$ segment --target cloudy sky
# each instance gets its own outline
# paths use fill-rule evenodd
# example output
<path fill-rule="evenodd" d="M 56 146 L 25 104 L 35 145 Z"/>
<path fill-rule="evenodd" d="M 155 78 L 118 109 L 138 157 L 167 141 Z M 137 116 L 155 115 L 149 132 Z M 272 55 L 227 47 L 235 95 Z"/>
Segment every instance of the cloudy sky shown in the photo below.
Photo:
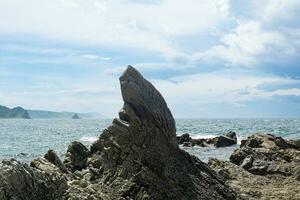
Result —
<path fill-rule="evenodd" d="M 53 110 L 57 111 L 98 112 L 110 117 L 115 116 L 122 105 L 118 78 L 128 63 L 138 68 L 145 77 L 151 81 L 164 96 L 175 117 L 179 118 L 242 117 L 300 117 L 300 0 L 294 0 L 134 0 L 0 0 L 0 105 L 13 106 L 21 105 L 26 108 Z"/>

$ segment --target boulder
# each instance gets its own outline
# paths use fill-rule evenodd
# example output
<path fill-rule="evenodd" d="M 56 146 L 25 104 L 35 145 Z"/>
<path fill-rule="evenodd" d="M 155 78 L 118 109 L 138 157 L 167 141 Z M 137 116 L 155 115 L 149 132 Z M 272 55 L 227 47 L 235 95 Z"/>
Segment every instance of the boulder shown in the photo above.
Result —
<path fill-rule="evenodd" d="M 87 167 L 86 166 L 87 159 L 89 155 L 89 151 L 82 143 L 75 141 L 68 146 L 68 147 L 64 162 L 65 166 L 72 172 L 74 172 L 77 170 L 81 170 Z"/>
<path fill-rule="evenodd" d="M 235 141 L 235 144 L 237 144 L 237 136 L 235 132 L 233 131 L 229 131 L 229 132 L 225 134 L 225 137 L 229 138 Z"/>
<path fill-rule="evenodd" d="M 224 147 L 231 146 L 237 144 L 236 138 L 235 140 L 229 137 L 225 136 L 219 136 L 213 139 L 213 143 L 215 147 Z"/>

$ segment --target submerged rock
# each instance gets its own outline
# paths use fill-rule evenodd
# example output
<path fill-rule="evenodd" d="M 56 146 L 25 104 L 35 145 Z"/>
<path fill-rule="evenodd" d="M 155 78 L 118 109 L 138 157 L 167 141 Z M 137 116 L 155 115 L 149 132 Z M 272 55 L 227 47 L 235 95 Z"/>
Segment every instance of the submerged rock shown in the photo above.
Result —
<path fill-rule="evenodd" d="M 72 119 L 80 119 L 80 116 L 79 118 L 78 114 L 75 113 L 72 117 Z"/>
<path fill-rule="evenodd" d="M 223 176 L 224 180 L 236 190 L 240 199 L 300 199 L 300 192 L 299 186 L 300 176 L 300 151 L 298 150 L 296 145 L 293 145 L 293 141 L 284 140 L 283 138 L 268 134 L 255 134 L 242 141 L 240 148 L 234 151 L 230 158 L 231 162 L 225 161 L 221 161 L 214 159 L 210 159 L 209 164 L 212 168 L 216 170 L 219 174 Z"/>
<path fill-rule="evenodd" d="M 145 199 L 163 200 L 167 199 L 182 200 L 204 199 L 209 200 L 218 200 L 225 199 L 232 200 L 236 199 L 236 193 L 228 186 L 224 182 L 221 176 L 214 172 L 207 164 L 192 156 L 180 149 L 177 143 L 175 121 L 164 99 L 151 83 L 144 79 L 142 75 L 129 65 L 125 72 L 120 78 L 121 89 L 124 102 L 123 108 L 119 113 L 119 118 L 113 120 L 112 125 L 103 131 L 99 138 L 91 147 L 90 152 L 80 143 L 74 142 L 69 146 L 64 165 L 54 153 L 49 151 L 47 156 L 32 161 L 31 168 L 26 169 L 30 173 L 23 171 L 20 176 L 25 176 L 26 182 L 21 180 L 19 187 L 24 188 L 28 182 L 33 183 L 37 180 L 37 184 L 46 183 L 44 185 L 29 186 L 25 191 L 20 191 L 16 188 L 9 190 L 13 182 L 8 182 L 0 188 L 8 192 L 4 194 L 16 193 L 21 196 L 15 199 L 29 199 L 36 200 L 50 198 L 38 195 L 54 195 L 53 199 L 86 199 L 90 200 L 107 199 Z M 49 176 L 53 180 L 63 180 L 57 191 L 53 191 L 57 183 L 48 181 Z M 0 174 L 4 172 L 5 168 L 0 167 Z M 8 200 L 10 196 L 4 196 L 3 200 Z M 7 173 L 2 178 L 7 178 Z"/>

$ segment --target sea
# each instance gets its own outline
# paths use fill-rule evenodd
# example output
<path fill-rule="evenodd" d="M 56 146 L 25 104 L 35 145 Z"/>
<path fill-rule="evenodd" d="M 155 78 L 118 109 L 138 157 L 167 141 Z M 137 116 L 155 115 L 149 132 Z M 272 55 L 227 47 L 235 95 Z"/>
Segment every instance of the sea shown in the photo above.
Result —
<path fill-rule="evenodd" d="M 74 120 L 70 119 L 0 119 L 0 160 L 13 158 L 27 163 L 36 158 L 42 156 L 50 149 L 54 149 L 61 158 L 63 158 L 69 144 L 73 141 L 79 141 L 88 147 L 101 135 L 102 131 L 111 124 L 112 119 L 78 119 Z M 206 163 L 210 157 L 224 160 L 228 160 L 231 154 L 239 145 L 242 139 L 246 138 L 250 135 L 259 132 L 273 134 L 288 139 L 300 139 L 300 119 L 294 118 L 287 119 L 176 119 L 177 135 L 181 135 L 187 133 L 194 138 L 208 138 L 222 135 L 230 131 L 237 132 L 238 144 L 230 147 L 217 148 L 211 147 L 180 147 L 191 154 L 195 155 Z"/>

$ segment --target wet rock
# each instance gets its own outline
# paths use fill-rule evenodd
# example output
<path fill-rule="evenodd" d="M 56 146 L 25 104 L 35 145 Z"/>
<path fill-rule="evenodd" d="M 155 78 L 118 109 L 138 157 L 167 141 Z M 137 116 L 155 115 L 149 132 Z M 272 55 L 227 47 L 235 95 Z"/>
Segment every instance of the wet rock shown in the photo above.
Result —
<path fill-rule="evenodd" d="M 185 142 L 191 142 L 192 139 L 189 134 L 185 133 L 187 134 L 180 135 L 182 136 L 177 136 L 178 144 L 183 144 Z"/>
<path fill-rule="evenodd" d="M 191 147 L 192 145 L 192 143 L 190 142 L 183 142 L 183 146 L 186 147 Z"/>
<path fill-rule="evenodd" d="M 224 147 L 231 146 L 237 144 L 237 140 L 236 133 L 232 131 L 231 131 L 222 136 L 218 136 L 214 138 L 206 138 L 194 139 L 189 136 L 189 134 L 184 134 L 180 136 L 177 136 L 177 138 L 178 144 L 182 145 L 185 147 L 189 147 L 197 145 L 197 146 L 206 147 L 212 146 L 219 147 Z"/>
<path fill-rule="evenodd" d="M 215 147 L 224 147 L 231 146 L 237 144 L 237 141 L 229 137 L 225 136 L 220 136 L 218 137 L 217 137 L 213 139 L 213 143 Z"/>
<path fill-rule="evenodd" d="M 225 134 L 225 137 L 229 138 L 235 141 L 235 145 L 237 142 L 237 136 L 235 132 L 233 131 L 229 131 L 229 132 Z"/>
<path fill-rule="evenodd" d="M 89 155 L 89 151 L 82 143 L 75 141 L 68 146 L 68 147 L 64 162 L 65 166 L 72 172 L 74 172 L 77 170 L 81 170 L 87 167 L 86 166 L 87 159 Z"/>

